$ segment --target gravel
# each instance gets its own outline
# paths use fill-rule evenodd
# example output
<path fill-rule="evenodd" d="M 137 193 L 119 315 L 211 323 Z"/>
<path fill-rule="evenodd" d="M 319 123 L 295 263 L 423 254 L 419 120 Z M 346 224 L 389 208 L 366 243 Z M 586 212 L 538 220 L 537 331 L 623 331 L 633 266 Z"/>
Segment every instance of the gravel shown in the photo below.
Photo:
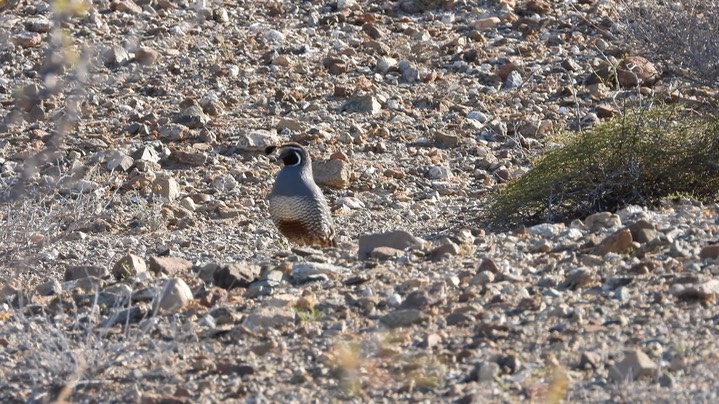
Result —
<path fill-rule="evenodd" d="M 623 100 L 649 95 L 696 99 L 691 87 L 626 46 L 617 34 L 618 11 L 613 1 L 464 1 L 210 2 L 97 1 L 75 16 L 72 2 L 55 15 L 46 2 L 5 2 L 0 17 L 0 114 L 0 184 L 6 195 L 0 205 L 0 402 L 64 401 L 83 402 L 358 401 L 484 402 L 549 401 L 558 394 L 568 401 L 716 401 L 717 329 L 719 205 L 680 199 L 655 208 L 633 206 L 572 221 L 496 231 L 480 221 L 488 193 L 531 168 L 530 160 L 552 146 L 551 134 L 597 124 L 621 112 Z M 295 249 L 272 227 L 266 199 L 278 165 L 262 152 L 269 144 L 297 141 L 308 147 L 337 225 L 338 249 Z M 621 64 L 617 89 L 597 82 L 607 63 Z"/>

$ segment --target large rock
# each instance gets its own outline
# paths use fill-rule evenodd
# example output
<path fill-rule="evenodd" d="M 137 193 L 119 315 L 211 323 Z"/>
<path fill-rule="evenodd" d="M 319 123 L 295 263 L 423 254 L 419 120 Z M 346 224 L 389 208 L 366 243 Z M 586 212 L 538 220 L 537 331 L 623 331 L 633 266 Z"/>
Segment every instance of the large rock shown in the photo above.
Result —
<path fill-rule="evenodd" d="M 192 262 L 183 258 L 176 257 L 172 257 L 152 256 L 149 261 L 149 269 L 154 273 L 158 274 L 160 273 L 170 275 L 174 275 L 179 273 L 188 272 L 192 267 Z"/>
<path fill-rule="evenodd" d="M 406 327 L 423 322 L 429 317 L 425 313 L 420 310 L 414 309 L 398 309 L 383 316 L 379 319 L 380 323 L 390 328 Z"/>
<path fill-rule="evenodd" d="M 221 288 L 229 290 L 240 287 L 246 288 L 260 276 L 260 269 L 258 266 L 247 263 L 231 263 L 221 267 L 214 272 L 213 279 L 215 285 Z"/>
<path fill-rule="evenodd" d="M 155 196 L 167 201 L 172 202 L 180 196 L 180 192 L 179 187 L 177 181 L 170 177 L 165 178 L 157 178 L 153 183 L 153 192 Z"/>
<path fill-rule="evenodd" d="M 669 291 L 675 296 L 680 299 L 685 299 L 705 301 L 712 301 L 719 297 L 719 279 L 712 279 L 708 281 L 700 284 L 687 285 L 678 283 L 673 285 L 672 286 Z"/>
<path fill-rule="evenodd" d="M 134 162 L 133 158 L 119 151 L 115 151 L 110 153 L 104 166 L 110 171 L 127 171 L 133 166 Z"/>
<path fill-rule="evenodd" d="M 175 122 L 182 125 L 186 126 L 191 129 L 196 129 L 203 128 L 212 120 L 209 116 L 205 114 L 201 107 L 199 105 L 193 104 L 183 109 L 180 113 L 176 118 Z"/>
<path fill-rule="evenodd" d="M 174 278 L 168 280 L 161 289 L 160 295 L 155 300 L 153 303 L 153 308 L 155 311 L 159 310 L 166 313 L 173 313 L 179 310 L 188 304 L 193 298 L 192 292 L 188 285 L 181 278 Z"/>
<path fill-rule="evenodd" d="M 104 278 L 108 273 L 107 269 L 103 267 L 91 265 L 83 265 L 81 266 L 68 266 L 65 271 L 64 281 L 71 281 L 84 278 L 91 277 Z"/>
<path fill-rule="evenodd" d="M 609 372 L 610 378 L 614 381 L 619 383 L 623 382 L 632 381 L 644 377 L 657 375 L 657 364 L 653 361 L 642 351 L 637 349 L 638 350 L 629 350 L 624 352 L 624 359 L 612 367 Z"/>
<path fill-rule="evenodd" d="M 341 108 L 342 111 L 365 113 L 375 114 L 381 111 L 382 107 L 381 105 L 375 96 L 371 94 L 365 94 L 363 95 L 358 95 L 354 96 L 344 104 Z"/>
<path fill-rule="evenodd" d="M 295 312 L 290 306 L 282 307 L 275 305 L 271 306 L 261 307 L 246 316 L 243 322 L 243 326 L 253 332 L 260 333 L 264 333 L 271 329 L 280 329 L 289 326 L 294 325 L 295 319 Z"/>
<path fill-rule="evenodd" d="M 280 143 L 281 143 L 279 137 L 273 132 L 265 130 L 252 130 L 240 134 L 237 142 L 237 146 L 240 150 L 260 152 L 264 152 L 267 147 L 271 146 L 275 146 Z"/>
<path fill-rule="evenodd" d="M 318 185 L 342 189 L 349 187 L 351 173 L 350 164 L 345 161 L 337 159 L 318 161 L 313 162 L 313 178 Z"/>
<path fill-rule="evenodd" d="M 608 236 L 596 247 L 595 252 L 599 255 L 604 255 L 611 252 L 614 253 L 623 253 L 633 246 L 633 240 L 631 232 L 628 228 L 623 228 Z"/>
<path fill-rule="evenodd" d="M 716 245 L 709 245 L 702 248 L 700 252 L 700 258 L 703 259 L 715 259 L 719 258 L 719 244 L 714 244 Z"/>
<path fill-rule="evenodd" d="M 629 56 L 620 62 L 620 63 L 617 67 L 617 78 L 620 86 L 627 88 L 636 87 L 637 85 L 650 86 L 654 84 L 660 76 L 655 66 L 648 60 L 640 56 Z"/>
<path fill-rule="evenodd" d="M 423 239 L 415 237 L 406 231 L 398 230 L 383 233 L 379 233 L 364 235 L 359 238 L 359 242 L 358 255 L 359 259 L 367 259 L 375 248 L 380 247 L 388 247 L 400 250 L 420 248 L 425 242 Z"/>
<path fill-rule="evenodd" d="M 136 275 L 147 271 L 147 266 L 145 262 L 141 257 L 134 254 L 127 254 L 115 263 L 111 272 L 114 277 L 118 279 L 123 279 L 127 277 Z"/>

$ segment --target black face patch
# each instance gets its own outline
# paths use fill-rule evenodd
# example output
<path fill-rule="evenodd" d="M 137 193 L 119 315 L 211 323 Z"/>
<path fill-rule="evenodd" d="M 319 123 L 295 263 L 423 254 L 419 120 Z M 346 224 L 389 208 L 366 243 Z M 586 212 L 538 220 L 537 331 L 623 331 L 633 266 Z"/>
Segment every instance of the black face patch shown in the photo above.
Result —
<path fill-rule="evenodd" d="M 267 146 L 265 150 L 265 154 L 268 155 L 272 154 L 277 148 L 276 146 Z"/>
<path fill-rule="evenodd" d="M 280 156 L 285 166 L 296 166 L 302 164 L 302 159 L 300 151 L 292 149 L 289 149 Z"/>

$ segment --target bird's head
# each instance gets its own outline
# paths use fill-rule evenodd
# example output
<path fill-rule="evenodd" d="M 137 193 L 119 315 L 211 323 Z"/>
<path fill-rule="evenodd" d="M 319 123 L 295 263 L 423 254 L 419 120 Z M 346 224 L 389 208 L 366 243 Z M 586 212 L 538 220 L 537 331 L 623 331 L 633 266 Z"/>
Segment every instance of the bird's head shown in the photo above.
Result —
<path fill-rule="evenodd" d="M 310 164 L 310 158 L 305 148 L 299 144 L 295 143 L 288 143 L 278 146 L 268 146 L 265 150 L 266 155 L 270 155 L 277 151 L 280 159 L 285 167 L 303 167 Z"/>

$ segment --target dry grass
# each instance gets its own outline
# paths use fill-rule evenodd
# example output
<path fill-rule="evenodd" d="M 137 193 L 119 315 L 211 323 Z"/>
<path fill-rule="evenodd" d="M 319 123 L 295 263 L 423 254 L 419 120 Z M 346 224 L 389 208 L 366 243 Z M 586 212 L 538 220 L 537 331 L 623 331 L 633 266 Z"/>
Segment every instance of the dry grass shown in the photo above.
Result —
<path fill-rule="evenodd" d="M 664 64 L 684 72 L 686 77 L 698 83 L 711 86 L 719 82 L 719 0 L 682 0 L 676 1 L 644 0 L 642 1 L 622 1 L 620 11 L 623 17 L 622 31 L 628 40 L 662 60 Z"/>

